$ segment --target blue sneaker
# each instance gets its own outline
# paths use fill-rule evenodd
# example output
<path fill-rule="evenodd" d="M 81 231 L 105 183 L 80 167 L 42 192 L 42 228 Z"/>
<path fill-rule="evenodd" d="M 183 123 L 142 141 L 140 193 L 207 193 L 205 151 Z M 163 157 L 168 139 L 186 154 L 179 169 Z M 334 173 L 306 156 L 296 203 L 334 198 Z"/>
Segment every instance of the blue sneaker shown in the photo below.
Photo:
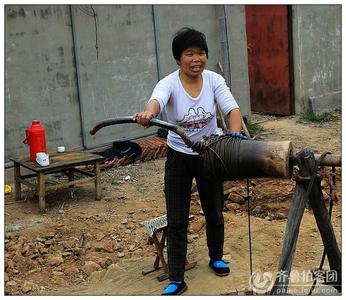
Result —
<path fill-rule="evenodd" d="M 211 261 L 209 262 L 209 266 L 210 266 L 216 275 L 221 276 L 225 276 L 229 275 L 230 271 L 228 264 L 226 263 L 222 260 L 217 260 L 215 261 Z"/>
<path fill-rule="evenodd" d="M 187 290 L 187 286 L 185 282 L 183 281 L 179 282 L 171 281 L 164 290 L 161 295 L 179 295 L 183 293 Z"/>

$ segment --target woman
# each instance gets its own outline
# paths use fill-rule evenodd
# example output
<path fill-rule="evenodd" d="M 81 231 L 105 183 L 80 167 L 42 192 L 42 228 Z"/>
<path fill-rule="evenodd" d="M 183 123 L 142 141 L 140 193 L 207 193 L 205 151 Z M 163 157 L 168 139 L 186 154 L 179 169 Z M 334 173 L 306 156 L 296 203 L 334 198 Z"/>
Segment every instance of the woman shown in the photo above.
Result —
<path fill-rule="evenodd" d="M 240 137 L 241 123 L 241 114 L 238 106 L 222 76 L 214 72 L 205 69 L 208 57 L 208 50 L 205 35 L 197 30 L 184 27 L 175 34 L 172 44 L 173 55 L 178 65 L 179 69 L 159 81 L 154 90 L 143 112 L 135 113 L 133 117 L 141 125 L 148 127 L 149 121 L 165 109 L 168 121 L 182 127 L 192 141 L 201 141 L 203 136 L 217 133 L 216 105 L 218 104 L 226 116 L 230 135 Z M 203 160 L 185 144 L 181 138 L 173 132 L 169 131 L 167 139 L 168 150 L 165 168 L 165 192 L 168 230 L 167 235 L 167 245 L 169 276 L 170 282 L 161 295 L 178 295 L 183 293 L 187 288 L 184 278 L 185 265 L 187 249 L 187 233 L 192 181 L 195 178 L 206 222 L 207 244 L 209 252 L 210 261 L 209 265 L 216 275 L 223 276 L 228 275 L 230 271 L 228 264 L 222 260 L 224 239 L 223 202 L 223 183 L 214 178 L 210 178 L 203 170 Z"/>

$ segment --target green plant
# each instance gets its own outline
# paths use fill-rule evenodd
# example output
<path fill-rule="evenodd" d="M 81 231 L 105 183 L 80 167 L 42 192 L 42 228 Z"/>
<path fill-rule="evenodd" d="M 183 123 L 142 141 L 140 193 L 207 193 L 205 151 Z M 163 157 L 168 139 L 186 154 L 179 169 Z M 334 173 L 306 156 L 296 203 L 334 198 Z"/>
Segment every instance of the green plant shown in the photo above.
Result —
<path fill-rule="evenodd" d="M 251 136 L 254 136 L 260 133 L 261 132 L 265 131 L 264 127 L 257 123 L 251 123 L 249 120 L 246 125 L 247 128 Z"/>
<path fill-rule="evenodd" d="M 311 111 L 306 111 L 308 112 L 304 112 L 299 115 L 299 120 L 302 121 L 306 121 L 318 123 L 322 123 L 336 120 L 338 118 L 331 112 L 324 112 L 320 114 L 315 114 L 315 113 Z"/>

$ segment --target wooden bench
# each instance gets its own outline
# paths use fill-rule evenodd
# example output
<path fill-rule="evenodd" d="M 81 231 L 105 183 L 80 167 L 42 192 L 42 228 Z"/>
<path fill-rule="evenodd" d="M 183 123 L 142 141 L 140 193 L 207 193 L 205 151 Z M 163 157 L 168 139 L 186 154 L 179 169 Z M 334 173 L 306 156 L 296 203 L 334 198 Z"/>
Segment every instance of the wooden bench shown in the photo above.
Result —
<path fill-rule="evenodd" d="M 14 163 L 15 200 L 21 199 L 21 184 L 23 184 L 38 190 L 39 198 L 39 208 L 42 213 L 46 211 L 45 191 L 51 189 L 55 189 L 63 187 L 73 187 L 75 183 L 79 183 L 87 181 L 94 180 L 95 184 L 95 197 L 97 201 L 101 198 L 100 177 L 99 179 L 100 171 L 100 161 L 104 160 L 104 156 L 96 155 L 88 152 L 76 151 L 71 152 L 57 153 L 50 154 L 50 165 L 42 167 L 35 162 L 30 161 L 29 157 L 10 158 Z M 69 182 L 59 183 L 49 187 L 46 187 L 45 175 L 56 173 L 59 172 L 67 172 Z M 75 168 L 78 166 L 88 165 L 94 164 L 94 172 L 89 172 Z M 86 175 L 88 177 L 82 179 L 74 180 L 74 176 L 76 172 Z M 25 168 L 35 173 L 33 174 L 21 175 L 21 167 Z M 37 183 L 34 183 L 28 179 L 37 177 Z"/>
<path fill-rule="evenodd" d="M 147 230 L 149 235 L 152 239 L 155 246 L 156 257 L 152 268 L 142 271 L 142 275 L 146 275 L 162 268 L 164 272 L 156 278 L 160 281 L 166 280 L 169 276 L 168 271 L 168 266 L 165 259 L 163 249 L 164 251 L 167 234 L 167 215 L 165 215 L 146 221 L 145 221 L 140 224 L 144 225 Z M 189 270 L 195 267 L 197 263 L 195 262 L 190 263 L 186 260 L 185 270 Z M 189 215 L 189 221 L 193 219 L 195 215 Z"/>

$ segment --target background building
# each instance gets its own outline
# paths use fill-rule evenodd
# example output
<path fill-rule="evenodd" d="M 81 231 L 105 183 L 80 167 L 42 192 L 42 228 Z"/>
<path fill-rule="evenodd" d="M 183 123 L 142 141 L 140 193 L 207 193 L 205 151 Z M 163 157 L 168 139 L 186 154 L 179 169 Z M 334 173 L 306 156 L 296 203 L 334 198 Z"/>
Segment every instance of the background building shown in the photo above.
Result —
<path fill-rule="evenodd" d="M 173 34 L 183 26 L 192 27 L 206 33 L 209 49 L 208 68 L 220 73 L 222 69 L 244 116 L 250 116 L 252 111 L 288 115 L 312 109 L 317 112 L 336 107 L 341 107 L 341 5 L 147 5 L 5 5 L 5 162 L 9 157 L 29 153 L 23 142 L 26 129 L 34 119 L 40 120 L 46 129 L 47 151 L 54 151 L 58 145 L 65 145 L 67 150 L 78 149 L 89 149 L 119 140 L 139 137 L 155 133 L 157 128 L 144 129 L 135 125 L 120 125 L 105 129 L 94 136 L 89 135 L 90 128 L 98 121 L 115 116 L 127 116 L 143 109 L 157 81 L 177 68 L 171 53 L 171 42 Z"/>

